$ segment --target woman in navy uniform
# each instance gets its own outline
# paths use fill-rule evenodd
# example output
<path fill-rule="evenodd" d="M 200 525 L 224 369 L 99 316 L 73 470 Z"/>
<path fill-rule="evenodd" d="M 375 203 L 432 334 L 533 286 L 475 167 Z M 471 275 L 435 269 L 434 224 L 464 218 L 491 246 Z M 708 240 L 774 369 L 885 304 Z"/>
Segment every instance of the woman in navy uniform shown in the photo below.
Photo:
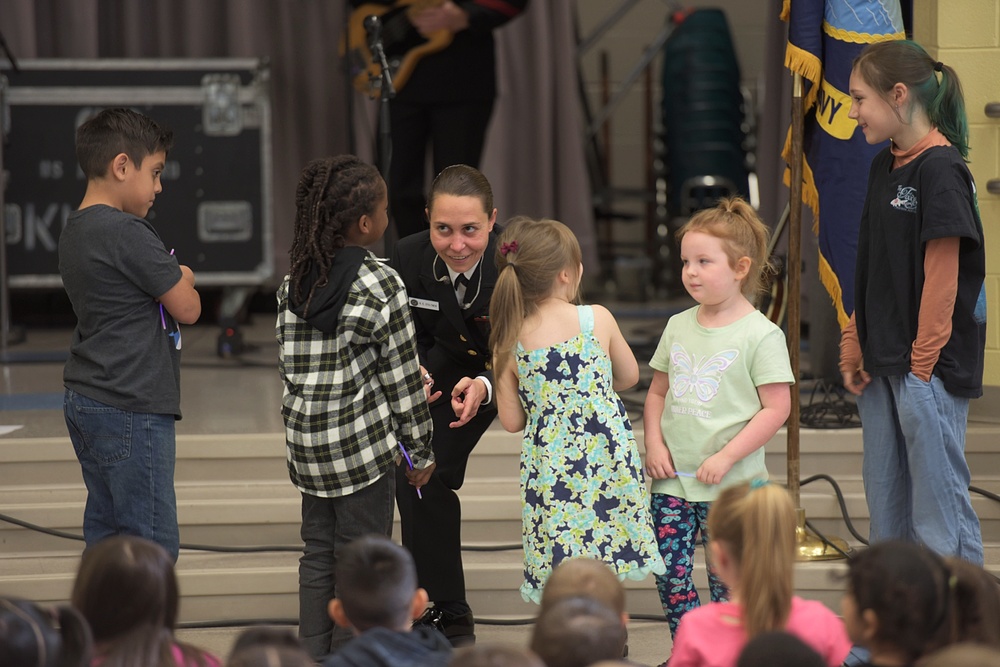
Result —
<path fill-rule="evenodd" d="M 402 466 L 397 477 L 397 502 L 401 517 L 402 541 L 415 558 L 420 586 L 426 589 L 433 604 L 418 622 L 437 626 L 455 646 L 474 643 L 474 619 L 466 598 L 461 552 L 461 507 L 456 491 L 462 485 L 470 453 L 495 417 L 489 347 L 489 304 L 497 276 L 494 258 L 498 228 L 490 183 L 478 170 L 464 164 L 445 168 L 433 182 L 425 211 L 431 227 L 396 243 L 391 263 L 405 282 L 417 335 L 417 346 L 425 381 L 433 382 L 433 390 L 443 393 L 430 407 L 434 425 L 433 445 L 437 466 L 428 483 L 421 488 L 422 498 L 408 483 Z"/>

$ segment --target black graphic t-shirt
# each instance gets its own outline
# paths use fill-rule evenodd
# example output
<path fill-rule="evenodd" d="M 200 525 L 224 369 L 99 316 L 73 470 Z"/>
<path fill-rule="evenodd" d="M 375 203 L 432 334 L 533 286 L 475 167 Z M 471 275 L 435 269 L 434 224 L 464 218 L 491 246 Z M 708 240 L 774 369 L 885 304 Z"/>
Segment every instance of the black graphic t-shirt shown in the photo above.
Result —
<path fill-rule="evenodd" d="M 903 375 L 910 371 L 911 347 L 917 335 L 919 310 L 924 281 L 924 253 L 926 243 L 934 239 L 960 237 L 958 289 L 952 321 L 952 335 L 943 348 L 934 372 L 952 394 L 972 398 L 981 396 L 985 339 L 985 256 L 983 230 L 977 208 L 973 178 L 957 150 L 952 146 L 932 147 L 907 164 L 893 170 L 890 149 L 882 150 L 872 162 L 867 196 L 861 219 L 856 268 L 856 320 L 866 370 L 876 376 Z"/>

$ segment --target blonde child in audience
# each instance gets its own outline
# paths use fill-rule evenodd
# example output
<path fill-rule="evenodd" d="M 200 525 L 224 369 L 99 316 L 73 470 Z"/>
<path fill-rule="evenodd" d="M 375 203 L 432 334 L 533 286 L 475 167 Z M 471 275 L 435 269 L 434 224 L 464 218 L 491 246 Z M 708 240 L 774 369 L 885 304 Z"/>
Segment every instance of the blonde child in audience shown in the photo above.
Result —
<path fill-rule="evenodd" d="M 795 510 L 788 492 L 780 486 L 755 481 L 731 486 L 722 492 L 709 511 L 710 552 L 717 574 L 730 591 L 730 601 L 712 603 L 687 612 L 682 619 L 675 637 L 669 667 L 734 667 L 741 651 L 748 641 L 765 632 L 782 630 L 797 636 L 823 657 L 828 667 L 839 667 L 852 646 L 842 621 L 822 603 L 793 596 L 793 570 L 796 552 L 795 535 L 796 521 Z"/>
<path fill-rule="evenodd" d="M 90 626 L 95 644 L 94 667 L 221 667 L 221 662 L 213 655 L 176 639 L 175 635 L 179 606 L 178 586 L 172 558 L 162 546 L 143 538 L 121 535 L 104 539 L 84 551 L 72 590 L 71 603 L 82 615 Z"/>

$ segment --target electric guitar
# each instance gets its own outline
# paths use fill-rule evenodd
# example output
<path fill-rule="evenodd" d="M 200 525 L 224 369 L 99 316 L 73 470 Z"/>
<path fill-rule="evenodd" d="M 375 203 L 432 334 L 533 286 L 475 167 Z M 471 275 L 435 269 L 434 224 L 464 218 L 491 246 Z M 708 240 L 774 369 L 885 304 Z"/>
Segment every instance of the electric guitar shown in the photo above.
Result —
<path fill-rule="evenodd" d="M 424 56 L 443 50 L 452 42 L 453 34 L 447 30 L 439 30 L 426 39 L 419 34 L 410 22 L 408 17 L 425 9 L 442 5 L 444 0 L 397 0 L 393 5 L 366 4 L 355 9 L 349 17 L 346 38 L 346 48 L 342 48 L 342 54 L 348 58 L 350 76 L 356 89 L 373 97 L 379 96 L 380 88 L 376 83 L 380 74 L 379 64 L 374 61 L 368 42 L 368 38 L 364 25 L 365 18 L 372 15 L 378 16 L 382 23 L 381 35 L 384 49 L 391 73 L 394 88 L 399 91 L 405 86 L 416 65 Z"/>

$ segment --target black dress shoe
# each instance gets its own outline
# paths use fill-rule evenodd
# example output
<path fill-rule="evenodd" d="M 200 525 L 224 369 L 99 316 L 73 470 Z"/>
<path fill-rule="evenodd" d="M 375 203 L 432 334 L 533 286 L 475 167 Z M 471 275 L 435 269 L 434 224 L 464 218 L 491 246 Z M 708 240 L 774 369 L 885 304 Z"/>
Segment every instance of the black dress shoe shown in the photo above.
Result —
<path fill-rule="evenodd" d="M 474 618 L 471 611 L 461 614 L 454 614 L 431 607 L 427 609 L 421 617 L 414 621 L 413 625 L 423 625 L 433 627 L 442 633 L 455 648 L 475 644 L 475 629 Z"/>

